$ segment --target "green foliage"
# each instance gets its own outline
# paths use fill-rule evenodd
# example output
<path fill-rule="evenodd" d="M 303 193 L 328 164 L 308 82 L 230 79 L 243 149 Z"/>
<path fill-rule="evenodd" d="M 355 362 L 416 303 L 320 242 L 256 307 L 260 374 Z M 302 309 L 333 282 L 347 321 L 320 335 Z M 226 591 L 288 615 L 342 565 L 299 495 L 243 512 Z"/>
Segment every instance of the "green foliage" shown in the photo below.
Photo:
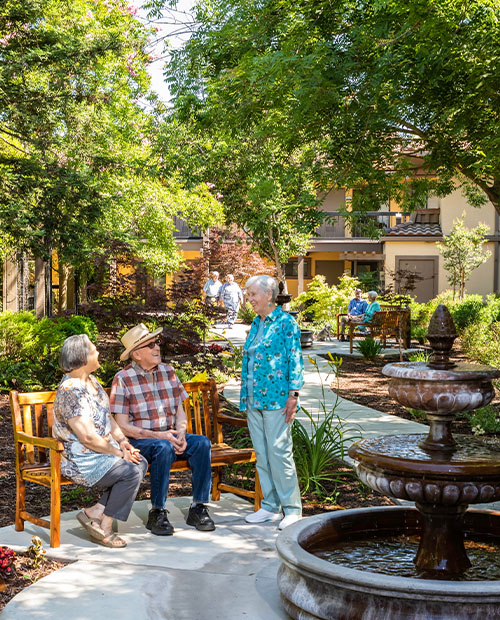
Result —
<path fill-rule="evenodd" d="M 419 422 L 421 422 L 425 421 L 427 416 L 426 412 L 421 410 L 410 408 L 407 409 L 407 410 L 413 418 Z M 422 361 L 420 360 L 411 360 L 414 361 Z"/>
<path fill-rule="evenodd" d="M 329 286 L 326 282 L 325 276 L 321 275 L 315 276 L 308 286 L 307 290 L 291 301 L 291 309 L 300 309 L 304 306 L 308 315 L 312 316 L 313 322 L 318 325 L 323 325 L 327 323 L 333 324 L 336 319 L 336 314 L 346 307 L 351 299 L 354 297 L 354 291 L 359 285 L 359 280 L 343 273 L 338 285 Z M 303 311 L 299 314 L 305 314 Z"/>
<path fill-rule="evenodd" d="M 413 321 L 411 323 L 411 338 L 416 341 L 420 344 L 424 344 L 426 340 L 427 328 L 423 326 L 415 325 Z"/>
<path fill-rule="evenodd" d="M 500 368 L 500 322 L 496 322 L 489 325 L 482 323 L 470 325 L 461 336 L 461 342 L 463 350 L 470 359 L 496 368 Z"/>
<path fill-rule="evenodd" d="M 495 0 L 472 0 L 464 4 L 455 0 L 407 2 L 396 0 L 390 2 L 306 1 L 260 2 L 256 0 L 199 0 L 196 5 L 197 30 L 183 48 L 174 54 L 168 73 L 180 120 L 197 120 L 205 152 L 215 152 L 215 169 L 230 170 L 238 180 L 260 155 L 259 148 L 264 142 L 292 156 L 311 152 L 315 155 L 304 161 L 321 190 L 336 187 L 364 187 L 365 191 L 354 192 L 352 209 L 344 212 L 355 221 L 360 211 L 375 210 L 390 199 L 399 203 L 403 211 L 420 207 L 430 191 L 444 196 L 460 185 L 473 205 L 485 204 L 486 196 L 498 207 L 500 158 L 497 140 L 497 114 L 499 98 L 495 85 L 500 83 L 500 7 Z M 433 171 L 433 178 L 415 178 L 409 183 L 417 156 L 424 169 Z M 215 146 L 213 136 L 222 136 L 223 147 Z M 226 156 L 236 150 L 238 166 Z M 209 127 L 211 140 L 201 133 Z M 150 4 L 163 5 L 162 0 L 153 0 Z M 412 161 L 404 154 L 412 152 Z"/>
<path fill-rule="evenodd" d="M 15 313 L 7 311 L 0 314 L 0 350 L 5 358 L 0 361 L 0 390 L 20 389 L 28 391 L 35 391 L 43 389 L 55 389 L 62 375 L 58 363 L 58 352 L 64 341 L 68 336 L 81 333 L 86 333 L 93 342 L 97 342 L 98 333 L 95 324 L 90 318 L 83 316 L 77 316 L 37 319 L 32 312 L 21 312 Z"/>
<path fill-rule="evenodd" d="M 486 406 L 467 414 L 469 420 L 474 434 L 477 435 L 486 434 L 496 434 L 500 433 L 500 415 L 498 410 L 491 405 Z"/>
<path fill-rule="evenodd" d="M 383 345 L 379 341 L 375 340 L 371 337 L 367 337 L 363 339 L 356 343 L 356 349 L 362 354 L 364 359 L 371 361 L 373 361 L 379 356 L 383 349 Z"/>
<path fill-rule="evenodd" d="M 47 259 L 55 248 L 60 259 L 85 272 L 91 267 L 90 254 L 105 250 L 113 239 L 118 238 L 127 243 L 150 270 L 160 273 L 178 268 L 180 259 L 173 236 L 173 217 L 178 215 L 203 228 L 223 219 L 221 205 L 202 181 L 192 186 L 188 193 L 173 173 L 163 179 L 153 147 L 156 117 L 144 110 L 155 109 L 155 98 L 149 91 L 147 46 L 152 30 L 144 26 L 124 0 L 6 0 L 0 7 L 0 106 L 2 113 L 0 128 L 0 251 L 26 252 Z"/>
<path fill-rule="evenodd" d="M 467 229 L 464 224 L 465 212 L 461 219 L 455 219 L 449 235 L 443 237 L 442 242 L 435 242 L 443 258 L 445 268 L 448 272 L 448 280 L 454 292 L 458 286 L 461 300 L 465 293 L 465 284 L 473 270 L 477 268 L 491 256 L 491 252 L 487 250 L 483 251 L 482 247 L 485 241 L 484 237 L 490 229 L 483 223 L 472 229 Z"/>
<path fill-rule="evenodd" d="M 339 483 L 341 479 L 336 469 L 335 461 L 344 459 L 347 452 L 347 445 L 360 436 L 358 430 L 349 426 L 335 412 L 339 398 L 337 392 L 332 407 L 327 408 L 325 397 L 324 385 L 321 381 L 322 395 L 316 415 L 303 407 L 299 410 L 307 416 L 307 426 L 296 418 L 293 423 L 291 428 L 295 461 L 302 492 L 312 491 L 320 497 L 325 497 L 325 483 Z M 330 371 L 334 373 L 338 380 L 338 376 L 342 362 L 342 358 L 334 358 L 330 355 L 329 363 Z M 316 361 L 310 358 L 311 362 L 316 366 L 319 376 L 321 377 Z"/>
<path fill-rule="evenodd" d="M 244 323 L 248 324 L 252 323 L 253 320 L 256 316 L 256 314 L 249 302 L 244 302 L 246 303 L 241 305 L 238 312 L 238 316 Z"/>
<path fill-rule="evenodd" d="M 410 305 L 411 315 L 412 334 L 420 333 L 423 337 L 426 333 L 430 319 L 439 304 L 446 305 L 451 314 L 458 332 L 462 332 L 467 326 L 481 320 L 488 321 L 491 316 L 498 316 L 497 311 L 500 310 L 500 304 L 495 296 L 489 296 L 486 305 L 481 295 L 467 295 L 466 293 L 462 299 L 454 299 L 453 291 L 447 290 L 425 304 L 412 301 Z"/>
<path fill-rule="evenodd" d="M 411 362 L 423 362 L 427 363 L 431 357 L 431 353 L 426 350 L 422 350 L 409 354 L 407 359 Z"/>

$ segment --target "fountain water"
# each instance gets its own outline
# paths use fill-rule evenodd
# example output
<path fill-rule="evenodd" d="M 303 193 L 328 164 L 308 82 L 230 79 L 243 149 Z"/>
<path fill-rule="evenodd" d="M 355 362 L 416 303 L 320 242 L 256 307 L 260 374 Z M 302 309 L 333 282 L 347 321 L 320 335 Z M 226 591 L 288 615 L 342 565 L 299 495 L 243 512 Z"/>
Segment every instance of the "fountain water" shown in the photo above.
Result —
<path fill-rule="evenodd" d="M 301 620 L 321 618 L 330 620 L 433 619 L 443 620 L 500 618 L 500 581 L 488 581 L 481 571 L 468 578 L 470 562 L 463 539 L 481 541 L 494 549 L 486 564 L 500 564 L 500 512 L 467 509 L 470 504 L 494 502 L 500 498 L 500 442 L 452 435 L 451 426 L 456 413 L 473 410 L 489 403 L 495 395 L 491 380 L 500 376 L 500 371 L 489 367 L 450 362 L 449 356 L 456 334 L 452 319 L 446 307 L 440 305 L 430 321 L 428 335 L 434 354 L 430 363 L 398 363 L 385 365 L 383 373 L 390 378 L 389 394 L 396 400 L 406 406 L 426 411 L 430 426 L 428 435 L 394 435 L 362 440 L 352 446 L 348 453 L 357 463 L 358 476 L 371 488 L 398 499 L 415 501 L 416 509 L 400 506 L 351 510 L 315 517 L 286 528 L 278 540 L 278 550 L 283 560 L 279 573 L 278 582 L 286 609 L 292 617 Z M 386 565 L 397 565 L 402 541 L 394 536 L 413 537 L 417 540 L 414 578 L 395 575 Z M 351 547 L 342 563 L 326 562 L 322 557 L 325 550 L 343 546 L 347 540 Z M 377 561 L 377 553 L 386 557 Z"/>

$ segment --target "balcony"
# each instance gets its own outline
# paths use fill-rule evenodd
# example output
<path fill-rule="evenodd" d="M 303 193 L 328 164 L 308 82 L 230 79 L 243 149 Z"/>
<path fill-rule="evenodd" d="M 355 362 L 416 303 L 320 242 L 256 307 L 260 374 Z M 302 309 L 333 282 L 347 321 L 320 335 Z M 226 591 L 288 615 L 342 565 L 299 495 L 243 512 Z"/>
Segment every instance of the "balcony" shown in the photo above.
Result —
<path fill-rule="evenodd" d="M 173 219 L 176 230 L 174 232 L 174 238 L 179 239 L 202 239 L 202 234 L 199 229 L 189 227 L 185 221 L 178 217 L 174 217 Z"/>
<path fill-rule="evenodd" d="M 328 215 L 335 217 L 335 220 L 325 221 L 321 226 L 316 229 L 317 240 L 337 240 L 341 239 L 345 240 L 354 238 L 359 239 L 371 239 L 363 232 L 355 227 L 350 235 L 350 231 L 345 222 L 345 217 L 334 212 L 327 212 Z M 404 223 L 410 219 L 410 214 L 393 211 L 373 211 L 367 213 L 368 218 L 373 221 L 382 233 L 386 231 L 391 227 L 397 224 Z"/>

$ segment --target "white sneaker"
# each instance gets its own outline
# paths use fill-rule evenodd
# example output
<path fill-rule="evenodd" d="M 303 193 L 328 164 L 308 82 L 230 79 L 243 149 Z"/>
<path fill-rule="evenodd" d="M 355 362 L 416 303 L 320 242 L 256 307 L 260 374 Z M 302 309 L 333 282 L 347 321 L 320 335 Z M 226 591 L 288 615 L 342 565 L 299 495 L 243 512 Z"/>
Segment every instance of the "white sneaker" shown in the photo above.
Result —
<path fill-rule="evenodd" d="M 298 521 L 302 518 L 302 516 L 298 514 L 287 514 L 281 521 L 278 526 L 278 530 L 282 530 L 288 526 Z"/>
<path fill-rule="evenodd" d="M 262 508 L 256 512 L 248 514 L 245 518 L 246 523 L 260 523 L 277 521 L 283 518 L 281 513 L 273 513 Z"/>

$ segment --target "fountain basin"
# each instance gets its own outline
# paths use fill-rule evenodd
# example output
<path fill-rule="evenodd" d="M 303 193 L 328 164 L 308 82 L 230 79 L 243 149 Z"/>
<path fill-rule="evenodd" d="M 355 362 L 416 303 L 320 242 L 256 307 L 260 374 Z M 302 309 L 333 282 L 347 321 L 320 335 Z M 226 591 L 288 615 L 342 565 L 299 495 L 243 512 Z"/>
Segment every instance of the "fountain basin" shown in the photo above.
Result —
<path fill-rule="evenodd" d="M 286 612 L 295 620 L 380 620 L 384 619 L 413 620 L 481 620 L 499 618 L 500 581 L 459 581 L 416 579 L 354 569 L 331 563 L 314 555 L 314 551 L 345 540 L 376 537 L 396 534 L 419 535 L 422 521 L 420 513 L 416 509 L 396 506 L 356 509 L 324 514 L 302 520 L 286 528 L 278 537 L 277 548 L 282 561 L 278 574 L 278 584 Z M 470 510 L 465 513 L 465 536 L 481 540 L 500 542 L 500 513 L 483 510 Z"/>
<path fill-rule="evenodd" d="M 500 376 L 500 371 L 486 366 L 467 364 L 458 364 L 451 370 L 441 370 L 430 368 L 423 362 L 403 362 L 384 366 L 382 373 L 391 378 L 389 393 L 393 399 L 407 407 L 435 413 L 442 413 L 446 415 L 473 410 L 489 404 L 494 397 L 495 392 L 491 382 Z"/>

